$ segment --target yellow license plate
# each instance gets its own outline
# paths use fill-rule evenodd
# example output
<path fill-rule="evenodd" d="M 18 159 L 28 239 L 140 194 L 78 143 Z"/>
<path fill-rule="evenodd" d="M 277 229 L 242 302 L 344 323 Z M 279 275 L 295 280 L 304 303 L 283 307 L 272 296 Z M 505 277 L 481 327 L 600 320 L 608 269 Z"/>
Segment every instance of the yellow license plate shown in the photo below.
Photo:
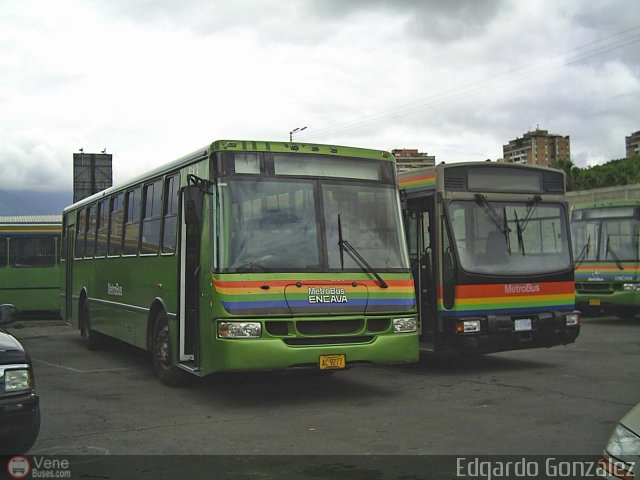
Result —
<path fill-rule="evenodd" d="M 334 369 L 344 369 L 346 366 L 346 356 L 343 354 L 334 354 L 330 355 L 320 355 L 319 360 L 319 367 L 321 370 Z"/>
<path fill-rule="evenodd" d="M 593 299 L 593 298 L 589 300 L 589 305 L 592 306 L 600 306 L 601 304 L 601 303 L 600 299 Z"/>

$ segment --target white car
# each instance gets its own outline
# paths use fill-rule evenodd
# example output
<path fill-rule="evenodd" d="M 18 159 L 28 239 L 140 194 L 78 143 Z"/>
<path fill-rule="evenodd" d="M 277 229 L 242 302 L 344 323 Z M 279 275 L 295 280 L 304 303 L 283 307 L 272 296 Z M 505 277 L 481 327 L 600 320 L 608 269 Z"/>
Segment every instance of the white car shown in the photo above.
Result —
<path fill-rule="evenodd" d="M 599 475 L 603 478 L 616 480 L 621 479 L 625 480 L 640 479 L 640 403 L 628 412 L 620 421 L 612 433 L 608 441 L 599 464 Z"/>

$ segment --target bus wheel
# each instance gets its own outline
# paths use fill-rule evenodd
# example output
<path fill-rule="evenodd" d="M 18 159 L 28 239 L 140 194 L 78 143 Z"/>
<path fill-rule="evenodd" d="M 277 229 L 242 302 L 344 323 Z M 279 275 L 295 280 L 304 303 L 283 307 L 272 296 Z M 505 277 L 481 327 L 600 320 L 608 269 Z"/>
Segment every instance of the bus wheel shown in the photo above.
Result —
<path fill-rule="evenodd" d="M 81 335 L 87 349 L 91 351 L 98 350 L 102 346 L 103 340 L 101 334 L 91 329 L 90 324 L 88 302 L 85 298 L 82 303 L 80 310 Z"/>
<path fill-rule="evenodd" d="M 635 307 L 617 307 L 616 310 L 616 315 L 620 318 L 626 320 L 630 320 L 634 319 L 638 312 L 638 309 Z"/>
<path fill-rule="evenodd" d="M 188 374 L 174 365 L 172 358 L 172 350 L 170 332 L 166 314 L 161 312 L 154 323 L 152 349 L 153 363 L 156 374 L 163 384 L 173 387 L 184 386 L 190 379 Z"/>

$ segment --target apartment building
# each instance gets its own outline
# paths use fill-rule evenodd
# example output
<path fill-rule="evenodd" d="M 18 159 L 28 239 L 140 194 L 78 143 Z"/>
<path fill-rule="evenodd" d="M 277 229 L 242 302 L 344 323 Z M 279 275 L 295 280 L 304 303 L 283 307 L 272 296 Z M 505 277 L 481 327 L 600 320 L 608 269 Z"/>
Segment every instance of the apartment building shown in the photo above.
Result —
<path fill-rule="evenodd" d="M 555 134 L 550 134 L 547 130 L 537 129 L 526 133 L 521 137 L 510 141 L 507 145 L 503 145 L 503 160 L 498 160 L 507 163 L 520 163 L 532 165 L 551 166 L 557 161 L 561 159 L 570 159 L 570 140 L 569 136 L 563 136 Z"/>
<path fill-rule="evenodd" d="M 627 158 L 640 155 L 640 131 L 636 131 L 638 132 L 633 133 L 629 136 L 625 136 L 626 156 Z"/>
<path fill-rule="evenodd" d="M 419 152 L 418 149 L 393 149 L 392 152 L 396 160 L 396 168 L 398 173 L 416 168 L 435 165 L 435 156 Z"/>

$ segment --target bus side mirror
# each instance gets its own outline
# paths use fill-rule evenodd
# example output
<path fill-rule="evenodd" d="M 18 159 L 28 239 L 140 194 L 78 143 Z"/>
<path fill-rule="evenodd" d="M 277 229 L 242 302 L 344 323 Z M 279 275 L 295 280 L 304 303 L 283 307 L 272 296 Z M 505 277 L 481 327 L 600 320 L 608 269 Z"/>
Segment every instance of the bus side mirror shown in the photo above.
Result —
<path fill-rule="evenodd" d="M 10 304 L 2 304 L 0 307 L 0 325 L 6 325 L 12 323 L 15 319 L 15 317 L 17 310 L 15 306 Z"/>

